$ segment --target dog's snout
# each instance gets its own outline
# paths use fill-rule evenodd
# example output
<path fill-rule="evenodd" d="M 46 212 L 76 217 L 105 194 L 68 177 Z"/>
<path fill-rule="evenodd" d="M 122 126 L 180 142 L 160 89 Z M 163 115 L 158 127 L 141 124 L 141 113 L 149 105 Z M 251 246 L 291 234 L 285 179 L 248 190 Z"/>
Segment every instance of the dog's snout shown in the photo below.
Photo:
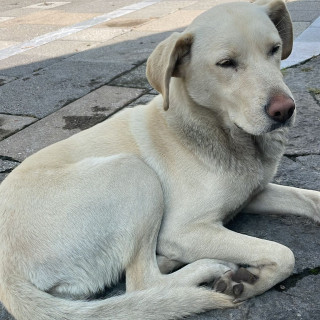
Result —
<path fill-rule="evenodd" d="M 290 119 L 294 112 L 295 108 L 295 104 L 293 100 L 293 99 L 286 95 L 277 95 L 273 97 L 272 97 L 269 103 L 266 107 L 266 111 L 269 116 L 274 120 L 277 122 L 281 123 L 285 123 L 288 119 Z"/>

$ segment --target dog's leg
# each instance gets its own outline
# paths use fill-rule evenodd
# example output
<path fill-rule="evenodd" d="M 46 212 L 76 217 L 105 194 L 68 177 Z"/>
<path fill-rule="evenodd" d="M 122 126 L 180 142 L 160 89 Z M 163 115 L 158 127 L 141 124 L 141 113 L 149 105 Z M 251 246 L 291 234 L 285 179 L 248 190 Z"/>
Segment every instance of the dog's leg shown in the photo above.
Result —
<path fill-rule="evenodd" d="M 203 225 L 196 228 L 190 228 L 189 233 L 186 227 L 184 231 L 179 230 L 179 237 L 175 239 L 175 248 L 170 252 L 170 244 L 173 240 L 169 234 L 163 236 L 158 251 L 174 259 L 188 263 L 206 257 L 228 261 L 238 265 L 244 265 L 249 266 L 243 273 L 243 268 L 239 272 L 227 272 L 218 282 L 216 289 L 221 292 L 229 293 L 231 291 L 237 298 L 242 300 L 262 293 L 287 277 L 291 274 L 294 266 L 294 256 L 290 249 L 280 244 L 265 240 L 255 238 L 237 233 L 229 230 L 219 225 Z"/>
<path fill-rule="evenodd" d="M 279 185 L 269 183 L 266 188 L 253 199 L 243 211 L 250 213 L 275 214 L 298 215 L 309 217 L 317 222 L 320 222 L 320 192 L 318 191 L 309 190 Z"/>

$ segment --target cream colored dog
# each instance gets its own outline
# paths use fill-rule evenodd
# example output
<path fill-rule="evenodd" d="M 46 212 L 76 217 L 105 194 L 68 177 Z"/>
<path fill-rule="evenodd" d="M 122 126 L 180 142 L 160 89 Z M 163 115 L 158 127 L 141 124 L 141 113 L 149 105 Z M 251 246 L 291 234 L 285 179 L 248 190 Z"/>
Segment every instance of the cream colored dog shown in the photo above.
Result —
<path fill-rule="evenodd" d="M 213 308 L 232 307 L 237 302 L 262 293 L 290 275 L 294 265 L 294 256 L 289 248 L 273 242 L 254 238 L 227 230 L 223 224 L 245 207 L 246 212 L 305 215 L 320 222 L 320 193 L 270 184 L 284 149 L 286 130 L 294 120 L 295 106 L 290 91 L 284 83 L 279 69 L 280 59 L 288 57 L 292 48 L 292 28 L 290 18 L 283 2 L 275 0 L 258 4 L 235 3 L 218 6 L 201 15 L 182 33 L 175 33 L 158 45 L 148 60 L 147 75 L 150 82 L 161 94 L 147 105 L 125 110 L 105 122 L 42 150 L 24 161 L 2 184 L 0 190 L 0 299 L 17 320 L 106 319 L 174 319 Z M 127 294 L 104 300 L 83 301 L 116 281 L 124 270 L 126 275 Z M 198 286 L 216 279 L 213 289 Z M 165 274 L 182 265 L 187 265 L 170 274 Z M 250 267 L 238 269 L 238 264 Z"/>

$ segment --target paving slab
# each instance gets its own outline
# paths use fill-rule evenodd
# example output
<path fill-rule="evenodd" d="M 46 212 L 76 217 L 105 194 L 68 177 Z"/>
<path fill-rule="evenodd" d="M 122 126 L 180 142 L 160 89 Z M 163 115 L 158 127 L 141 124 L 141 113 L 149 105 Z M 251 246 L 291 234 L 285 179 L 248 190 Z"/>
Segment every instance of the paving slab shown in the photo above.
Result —
<path fill-rule="evenodd" d="M 285 154 L 288 155 L 297 155 L 316 154 L 320 154 L 320 145 L 319 141 L 320 133 L 320 110 L 319 106 L 313 98 L 310 93 L 306 92 L 297 92 L 293 91 L 294 96 L 296 101 L 297 108 L 297 112 L 296 121 L 293 127 L 290 131 L 286 149 Z"/>
<path fill-rule="evenodd" d="M 19 162 L 17 162 L 9 160 L 3 159 L 0 156 L 0 173 L 5 173 L 10 172 L 16 167 L 19 165 Z"/>
<path fill-rule="evenodd" d="M 165 16 L 183 8 L 189 7 L 190 5 L 198 3 L 197 1 L 162 1 L 151 6 L 134 12 L 106 23 L 109 26 L 111 22 L 114 25 L 120 24 L 127 20 L 128 22 L 131 21 L 147 21 Z"/>
<path fill-rule="evenodd" d="M 70 13 L 64 12 L 60 10 L 48 10 L 44 11 L 37 11 L 24 16 L 15 18 L 1 23 L 1 27 L 6 27 L 16 25 L 29 25 L 27 24 L 36 25 L 46 25 L 63 26 L 75 24 L 82 21 L 87 20 L 96 16 L 100 14 L 96 13 Z"/>
<path fill-rule="evenodd" d="M 38 60 L 44 60 L 47 58 L 60 58 L 76 54 L 83 51 L 88 50 L 100 45 L 100 42 L 90 41 L 88 36 L 87 40 L 71 40 L 67 41 L 66 39 L 62 41 L 63 40 L 58 40 L 48 43 L 37 48 L 26 51 L 23 55 L 27 57 L 29 56 L 33 57 L 36 61 L 38 56 Z"/>
<path fill-rule="evenodd" d="M 293 158 L 283 157 L 282 159 L 276 175 L 274 179 L 275 183 L 283 185 L 292 186 L 320 191 L 320 187 L 319 183 L 320 179 L 320 155 L 314 155 L 315 159 L 312 159 L 315 166 L 312 166 L 310 160 L 309 156 L 291 157 Z"/>
<path fill-rule="evenodd" d="M 108 84 L 111 85 L 128 87 L 137 88 L 143 88 L 151 90 L 152 88 L 148 81 L 146 77 L 146 63 L 143 63 L 143 64 L 134 69 L 130 72 L 123 75 L 117 78 Z"/>
<path fill-rule="evenodd" d="M 302 32 L 310 26 L 310 22 L 293 22 L 293 33 L 294 39 L 298 37 Z"/>
<path fill-rule="evenodd" d="M 148 103 L 154 98 L 155 98 L 155 95 L 149 94 L 145 94 L 143 95 L 139 98 L 128 105 L 127 107 L 131 108 L 138 105 L 144 105 Z"/>
<path fill-rule="evenodd" d="M 11 41 L 0 41 L 0 50 L 5 49 L 3 48 L 7 48 L 9 47 L 17 44 L 19 42 Z"/>
<path fill-rule="evenodd" d="M 73 34 L 65 37 L 60 40 L 63 41 L 75 40 L 80 41 L 88 41 L 90 38 L 90 41 L 97 41 L 101 42 L 103 41 L 107 41 L 125 33 L 130 31 L 130 29 L 126 28 L 111 28 L 107 26 L 103 26 L 105 27 L 95 28 L 90 28 Z"/>
<path fill-rule="evenodd" d="M 17 79 L 18 78 L 14 77 L 3 75 L 0 74 L 0 86 L 4 85 L 4 84 L 8 83 Z"/>
<path fill-rule="evenodd" d="M 318 66 L 320 62 L 320 56 L 318 56 L 301 65 L 291 68 L 286 69 L 284 72 L 284 77 L 295 98 L 297 107 L 297 113 L 296 122 L 293 128 L 290 130 L 289 139 L 285 153 L 292 156 L 312 154 L 320 154 L 320 145 L 319 141 L 320 131 L 320 104 L 318 100 L 319 95 L 317 93 L 320 89 L 319 81 L 320 75 L 320 70 Z"/>
<path fill-rule="evenodd" d="M 1 41 L 14 41 L 19 42 L 29 40 L 41 35 L 51 32 L 57 29 L 57 27 L 53 25 L 33 25 L 29 24 L 21 25 L 23 24 L 19 24 L 17 25 L 5 27 L 2 28 L 0 24 L 1 29 L 0 38 Z"/>
<path fill-rule="evenodd" d="M 64 6 L 63 10 L 67 12 L 86 13 L 108 13 L 129 5 L 136 3 L 140 1 L 132 0 L 111 1 L 101 0 L 96 0 L 90 1 L 86 0 L 84 1 L 80 1 L 75 4 L 74 2 Z"/>
<path fill-rule="evenodd" d="M 0 140 L 2 140 L 8 136 L 9 136 L 16 132 L 21 130 L 27 126 L 38 120 L 36 118 L 21 116 L 17 116 L 2 114 L 0 114 Z"/>
<path fill-rule="evenodd" d="M 181 9 L 173 13 L 152 21 L 144 24 L 136 29 L 139 31 L 153 31 L 162 32 L 172 30 L 179 28 L 184 28 L 190 24 L 196 17 L 206 10 L 185 10 Z"/>
<path fill-rule="evenodd" d="M 0 142 L 0 156 L 5 156 L 20 162 L 35 152 L 51 144 L 66 138 L 74 134 L 90 127 L 106 119 L 111 115 L 131 102 L 143 94 L 144 90 L 109 86 L 104 86 L 89 94 L 41 120 Z"/>
<path fill-rule="evenodd" d="M 0 60 L 0 72 L 1 76 L 11 77 L 16 78 L 20 78 L 28 76 L 33 73 L 39 70 L 56 63 L 66 58 L 65 56 L 61 56 L 53 58 L 49 58 L 44 56 L 36 55 L 30 55 L 25 53 L 23 54 L 15 55 L 4 60 Z"/>
<path fill-rule="evenodd" d="M 147 59 L 158 43 L 166 38 L 172 32 L 155 33 L 157 34 L 147 31 L 139 31 L 135 30 L 131 32 L 123 34 L 107 42 L 105 46 L 97 48 L 93 50 L 80 53 L 70 58 L 69 61 L 101 62 L 106 64 L 111 63 L 118 63 L 121 61 L 128 63 L 139 64 Z"/>
<path fill-rule="evenodd" d="M 24 15 L 32 13 L 38 11 L 39 9 L 21 8 L 17 7 L 13 8 L 14 7 L 8 8 L 6 9 L 2 7 L 1 15 L 4 16 L 15 18 L 16 17 L 20 17 Z"/>
<path fill-rule="evenodd" d="M 130 69 L 134 66 L 130 62 L 116 63 L 109 63 L 85 61 L 72 61 L 66 59 L 61 62 L 57 63 L 51 67 L 39 70 L 28 77 L 11 82 L 1 87 L 0 104 L 0 113 L 24 114 L 42 118 L 60 109 L 60 108 L 98 88 L 110 81 L 114 76 Z"/>

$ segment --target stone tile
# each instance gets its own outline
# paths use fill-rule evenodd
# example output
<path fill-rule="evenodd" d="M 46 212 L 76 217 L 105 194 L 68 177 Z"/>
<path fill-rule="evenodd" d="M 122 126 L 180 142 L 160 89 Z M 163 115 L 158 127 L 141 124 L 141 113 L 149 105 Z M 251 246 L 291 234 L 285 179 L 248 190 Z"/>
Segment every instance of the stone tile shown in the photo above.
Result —
<path fill-rule="evenodd" d="M 1 16 L 0 19 L 0 23 L 5 22 L 3 21 L 7 21 L 13 19 L 15 18 L 13 17 L 7 17 Z"/>
<path fill-rule="evenodd" d="M 0 86 L 6 85 L 5 84 L 15 80 L 17 79 L 16 77 L 12 77 L 3 75 L 0 74 Z M 1 93 L 1 88 L 0 91 Z"/>
<path fill-rule="evenodd" d="M 313 27 L 312 25 L 300 35 L 296 40 L 296 41 L 309 42 L 316 42 L 320 43 L 320 27 Z M 320 53 L 320 50 L 317 52 Z"/>
<path fill-rule="evenodd" d="M 6 77 L 10 78 L 11 77 L 25 77 L 39 70 L 49 66 L 58 62 L 66 58 L 65 56 L 61 56 L 54 58 L 50 58 L 43 56 L 35 55 L 31 55 L 25 53 L 21 54 L 15 55 L 0 61 L 0 73 L 1 77 Z"/>
<path fill-rule="evenodd" d="M 312 25 L 313 27 L 317 27 L 320 28 L 320 16 L 315 20 L 313 21 Z"/>
<path fill-rule="evenodd" d="M 13 17 L 19 17 L 36 12 L 39 10 L 37 9 L 33 9 L 19 8 L 20 7 L 12 9 L 4 10 L 2 8 L 1 14 L 2 16 Z"/>
<path fill-rule="evenodd" d="M 138 64 L 146 60 L 158 43 L 167 37 L 172 32 L 167 32 L 154 34 L 150 32 L 131 31 L 133 32 L 123 34 L 105 43 L 105 46 L 97 48 L 94 50 L 80 53 L 68 59 L 71 61 L 83 61 L 105 63 L 120 63 L 121 61 L 128 63 Z"/>
<path fill-rule="evenodd" d="M 51 10 L 45 11 L 45 12 L 37 10 L 37 11 L 22 15 L 23 16 L 17 17 L 8 21 L 2 22 L 0 25 L 0 27 L 5 27 L 18 25 L 25 24 L 40 24 L 38 23 L 32 23 L 32 21 L 36 21 L 39 19 L 43 19 L 48 16 L 53 14 L 57 11 Z"/>
<path fill-rule="evenodd" d="M 10 41 L 0 41 L 0 50 L 10 47 L 19 43 L 20 42 Z"/>
<path fill-rule="evenodd" d="M 146 77 L 146 64 L 144 63 L 138 67 L 116 79 L 111 82 L 110 85 L 129 87 L 135 88 L 139 88 L 152 89 Z"/>
<path fill-rule="evenodd" d="M 187 26 L 199 15 L 205 11 L 203 10 L 179 10 L 175 12 L 162 18 L 155 20 L 152 21 L 143 25 L 142 26 L 137 28 L 138 31 L 158 31 L 162 32 L 165 31 L 174 30 L 178 28 L 182 28 Z"/>
<path fill-rule="evenodd" d="M 20 130 L 29 125 L 37 120 L 37 119 L 29 117 L 21 116 L 8 115 L 4 114 L 0 114 L 0 140 L 2 140 L 8 136 Z"/>
<path fill-rule="evenodd" d="M 291 18 L 293 21 L 306 22 L 311 22 L 316 19 L 319 15 L 319 11 L 318 10 L 314 11 L 310 10 L 290 10 L 290 14 Z"/>
<path fill-rule="evenodd" d="M 57 10 L 47 10 L 45 11 L 37 11 L 33 13 L 23 16 L 1 23 L 1 27 L 13 26 L 20 25 L 29 25 L 27 24 L 36 25 L 54 25 L 58 26 L 71 25 L 97 16 L 97 14 L 89 13 L 69 13 Z"/>
<path fill-rule="evenodd" d="M 158 95 L 159 93 L 157 90 L 153 89 L 147 93 L 154 95 Z"/>
<path fill-rule="evenodd" d="M 320 62 L 320 56 L 318 56 L 301 65 L 286 69 L 284 78 L 286 83 L 288 84 L 289 88 L 295 92 L 308 92 L 308 88 L 319 88 L 320 70 L 319 66 Z"/>
<path fill-rule="evenodd" d="M 320 13 L 319 1 L 314 1 L 310 0 L 306 5 L 305 1 L 295 1 L 289 2 L 286 4 L 289 11 L 290 12 L 294 10 L 305 11 L 309 11 L 318 12 L 319 15 Z"/>
<path fill-rule="evenodd" d="M 217 5 L 230 2 L 248 2 L 245 0 L 211 0 L 199 1 L 199 0 L 195 3 L 183 9 L 188 10 L 208 10 Z"/>
<path fill-rule="evenodd" d="M 47 10 L 61 6 L 71 3 L 72 2 L 61 2 L 47 1 L 43 1 L 39 3 L 38 3 L 25 7 L 26 8 L 34 9 Z"/>
<path fill-rule="evenodd" d="M 98 28 L 90 28 L 73 34 L 69 36 L 67 36 L 61 39 L 61 40 L 66 41 L 72 40 L 73 41 L 86 41 L 90 40 L 91 41 L 97 41 L 101 42 L 106 41 L 130 31 L 130 29 L 126 28 L 117 28 L 102 27 Z"/>
<path fill-rule="evenodd" d="M 290 155 L 320 154 L 320 145 L 319 141 L 320 133 L 320 120 L 319 107 L 309 93 L 301 92 L 296 92 L 292 91 L 295 98 L 297 107 L 297 115 L 295 125 L 290 129 L 289 138 L 286 149 L 285 154 Z"/>
<path fill-rule="evenodd" d="M 136 100 L 130 103 L 130 104 L 126 107 L 131 108 L 138 105 L 144 105 L 148 103 L 154 98 L 155 98 L 155 95 L 149 94 L 144 94 L 144 95 L 140 97 Z"/>
<path fill-rule="evenodd" d="M 0 319 L 7 320 L 14 320 L 14 319 L 10 317 L 10 316 L 6 311 L 4 308 L 2 311 L 1 309 L 0 315 Z M 7 177 L 9 173 L 0 173 L 0 183 Z M 0 307 L 2 307 L 3 309 L 3 307 L 0 302 Z"/>
<path fill-rule="evenodd" d="M 304 31 L 310 26 L 310 22 L 293 22 L 293 29 L 294 39 L 295 39 Z"/>
<path fill-rule="evenodd" d="M 320 155 L 315 155 L 311 162 L 310 156 L 308 156 L 293 158 L 294 160 L 290 159 L 287 157 L 283 157 L 280 164 L 276 175 L 274 178 L 274 182 L 278 184 L 308 189 L 319 190 L 320 192 L 320 172 L 319 168 L 314 168 L 320 165 Z"/>
<path fill-rule="evenodd" d="M 135 27 L 142 23 L 165 16 L 190 5 L 196 3 L 196 1 L 162 1 L 145 8 L 136 11 L 128 14 L 123 17 L 117 18 L 105 23 L 105 25 L 112 26 L 122 25 L 125 24 L 130 25 L 130 21 L 132 27 Z"/>
<path fill-rule="evenodd" d="M 59 109 L 69 103 L 87 94 L 97 88 L 107 83 L 117 75 L 129 70 L 134 66 L 129 62 L 123 62 L 113 63 L 73 61 L 66 59 L 45 69 L 40 70 L 24 78 L 16 80 L 1 87 L 0 102 L 0 113 L 21 114 L 34 116 L 40 118 L 44 117 Z"/>
<path fill-rule="evenodd" d="M 39 36 L 53 31 L 57 29 L 57 27 L 56 26 L 48 25 L 17 25 L 13 26 L 3 27 L 0 24 L 0 41 L 15 41 L 20 42 L 29 40 Z"/>
<path fill-rule="evenodd" d="M 311 155 L 296 157 L 295 160 L 299 162 L 303 165 L 310 168 L 311 169 L 317 171 L 319 174 L 320 172 L 320 154 L 318 155 Z M 317 183 L 318 183 L 318 188 L 320 191 L 320 178 Z"/>
<path fill-rule="evenodd" d="M 30 24 L 53 25 L 64 26 L 78 23 L 82 21 L 88 20 L 98 15 L 99 14 L 93 13 L 72 13 L 60 12 L 56 12 L 51 14 L 44 17 L 38 17 L 40 18 L 30 20 L 30 22 L 25 22 Z"/>
<path fill-rule="evenodd" d="M 92 13 L 90 12 L 105 14 L 119 9 L 138 2 L 140 1 L 135 0 L 130 0 L 112 1 L 100 0 L 96 0 L 90 1 L 86 0 L 84 1 L 79 1 L 80 3 L 75 6 L 73 3 L 64 6 L 63 9 L 66 13 L 67 12 Z"/>
<path fill-rule="evenodd" d="M 11 161 L 12 160 L 2 159 L 0 157 L 0 173 L 8 173 L 12 171 L 13 169 L 19 165 L 19 162 Z"/>
<path fill-rule="evenodd" d="M 50 58 L 63 58 L 60 56 L 67 56 L 76 54 L 83 51 L 91 49 L 99 45 L 99 42 L 91 41 L 88 37 L 86 41 L 67 41 L 59 40 L 53 41 L 39 47 L 29 50 L 24 53 L 25 56 L 40 57 L 41 59 Z"/>
<path fill-rule="evenodd" d="M 284 60 L 280 63 L 282 68 L 286 68 L 300 63 L 305 61 L 319 54 L 320 50 L 320 42 L 316 42 L 300 41 L 303 39 L 298 39 L 302 36 L 300 35 L 294 42 L 292 52 L 288 59 Z"/>
<path fill-rule="evenodd" d="M 19 132 L 0 142 L 0 149 L 3 156 L 7 156 L 19 161 L 23 160 L 28 156 L 41 149 L 53 143 L 66 138 L 84 129 L 86 129 L 102 121 L 129 103 L 143 93 L 143 90 L 139 89 L 121 88 L 117 87 L 103 86 L 82 98 L 70 104 L 49 116 L 39 121 Z"/>

